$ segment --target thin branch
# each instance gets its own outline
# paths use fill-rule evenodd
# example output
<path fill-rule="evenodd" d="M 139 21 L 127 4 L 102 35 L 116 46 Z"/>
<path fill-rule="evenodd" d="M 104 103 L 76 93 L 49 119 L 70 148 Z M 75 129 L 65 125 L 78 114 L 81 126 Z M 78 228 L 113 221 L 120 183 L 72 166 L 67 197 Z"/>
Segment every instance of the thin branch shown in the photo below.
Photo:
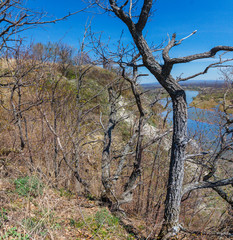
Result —
<path fill-rule="evenodd" d="M 172 132 L 172 129 L 169 129 L 169 130 L 159 135 L 152 139 L 148 142 L 142 146 L 142 148 L 143 150 L 150 146 L 156 142 L 161 139 L 165 136 L 171 132 Z"/>
<path fill-rule="evenodd" d="M 177 82 L 186 81 L 190 79 L 192 79 L 198 76 L 206 74 L 210 68 L 226 67 L 228 67 L 224 65 L 224 66 L 220 64 L 231 61 L 233 61 L 233 59 L 227 59 L 227 60 L 216 62 L 218 63 L 213 63 L 208 66 L 203 70 L 205 71 L 200 72 L 185 78 L 179 78 L 178 77 Z"/>
<path fill-rule="evenodd" d="M 188 192 L 191 191 L 198 189 L 208 188 L 212 188 L 217 187 L 224 186 L 228 185 L 233 184 L 233 176 L 232 178 L 224 179 L 213 182 L 204 182 L 206 181 L 201 182 L 197 182 L 188 184 L 183 187 L 182 194 L 183 195 Z"/>
<path fill-rule="evenodd" d="M 177 58 L 173 58 L 169 60 L 170 63 L 175 64 L 181 63 L 185 63 L 200 59 L 209 58 L 213 57 L 220 51 L 233 51 L 233 47 L 229 46 L 217 46 L 213 48 L 210 51 L 202 53 L 191 55 L 185 57 Z"/>
<path fill-rule="evenodd" d="M 175 46 L 181 44 L 182 42 L 183 41 L 195 34 L 197 31 L 196 29 L 195 31 L 194 31 L 190 34 L 187 36 L 181 39 L 177 42 L 176 41 Z"/>

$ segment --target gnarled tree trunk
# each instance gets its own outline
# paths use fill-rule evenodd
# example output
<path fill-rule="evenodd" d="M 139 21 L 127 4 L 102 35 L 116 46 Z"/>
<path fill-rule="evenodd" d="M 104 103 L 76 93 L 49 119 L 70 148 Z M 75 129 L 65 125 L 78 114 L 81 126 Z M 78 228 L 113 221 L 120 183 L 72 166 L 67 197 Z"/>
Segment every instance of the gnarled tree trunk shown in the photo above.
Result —
<path fill-rule="evenodd" d="M 187 141 L 187 107 L 186 98 L 184 90 L 178 90 L 172 98 L 173 108 L 173 135 L 171 155 L 168 183 L 167 189 L 167 193 L 165 205 L 164 222 L 160 233 L 158 238 L 166 239 L 179 232 L 179 220 L 180 206 L 182 195 L 182 188 L 184 172 L 185 149 Z"/>

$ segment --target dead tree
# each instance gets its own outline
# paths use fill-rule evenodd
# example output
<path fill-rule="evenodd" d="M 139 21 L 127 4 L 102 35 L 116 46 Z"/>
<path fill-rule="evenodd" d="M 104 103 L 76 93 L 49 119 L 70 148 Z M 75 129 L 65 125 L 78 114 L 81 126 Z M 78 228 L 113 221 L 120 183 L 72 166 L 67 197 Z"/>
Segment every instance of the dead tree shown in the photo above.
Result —
<path fill-rule="evenodd" d="M 108 89 L 109 103 L 109 109 L 108 122 L 105 126 L 102 124 L 104 131 L 104 143 L 102 155 L 102 183 L 104 187 L 104 191 L 102 195 L 102 200 L 108 203 L 111 210 L 120 213 L 124 212 L 121 205 L 132 201 L 134 191 L 140 183 L 138 180 L 142 172 L 142 167 L 143 151 L 150 146 L 158 141 L 163 139 L 171 130 L 168 130 L 151 138 L 148 142 L 143 142 L 144 136 L 143 130 L 149 120 L 152 116 L 151 108 L 158 102 L 159 96 L 150 104 L 147 106 L 143 103 L 144 93 L 138 86 L 138 81 L 139 77 L 147 76 L 147 74 L 139 74 L 137 69 L 143 66 L 141 63 L 141 56 L 135 46 L 129 46 L 125 47 L 120 38 L 117 45 L 117 51 L 111 51 L 107 43 L 103 42 L 101 39 L 101 34 L 98 38 L 97 34 L 91 33 L 91 40 L 94 52 L 100 59 L 101 64 L 103 59 L 112 63 L 112 70 L 117 76 L 115 80 Z M 126 121 L 128 118 L 128 122 L 135 121 L 131 135 L 123 147 L 120 151 L 119 155 L 115 154 L 118 150 L 112 149 L 112 142 L 114 142 L 113 132 L 120 122 Z M 124 177 L 125 180 L 122 186 L 123 191 L 119 191 L 119 180 L 123 178 L 124 172 L 125 167 L 129 172 L 129 176 Z M 122 107 L 122 102 L 124 99 L 124 91 L 129 90 L 132 97 L 129 103 L 126 99 Z M 123 108 L 127 106 L 136 106 L 136 111 L 127 111 Z M 129 163 L 129 158 L 134 159 L 133 164 Z M 133 121 L 130 115 L 135 116 Z M 127 165 L 134 165 L 131 167 L 127 167 Z"/>
<path fill-rule="evenodd" d="M 137 78 L 142 75 L 137 73 L 135 62 L 132 78 L 127 74 L 123 63 L 122 59 L 118 62 L 122 71 L 119 80 L 108 89 L 109 95 L 109 105 L 110 109 L 109 112 L 108 123 L 106 127 L 103 126 L 104 130 L 104 144 L 102 156 L 102 182 L 105 190 L 104 194 L 104 198 L 110 205 L 110 210 L 118 212 L 123 212 L 120 206 L 133 200 L 133 193 L 139 184 L 138 179 L 141 175 L 142 169 L 141 165 L 142 161 L 143 151 L 150 146 L 160 140 L 170 132 L 170 129 L 150 139 L 146 142 L 143 142 L 144 136 L 143 130 L 151 116 L 151 112 L 148 113 L 149 108 L 148 106 L 146 111 L 142 99 L 143 93 L 137 88 Z M 140 115 L 134 120 L 135 122 L 133 132 L 118 156 L 117 155 L 111 156 L 113 138 L 112 134 L 117 125 L 129 117 L 128 115 Z M 122 80 L 129 84 L 129 88 L 134 98 L 133 101 L 137 108 L 136 112 L 134 114 L 125 112 L 125 117 L 118 113 L 121 107 L 119 102 L 122 96 L 122 85 L 118 83 Z M 128 164 L 129 155 L 133 157 L 133 166 L 129 169 L 130 173 L 125 182 L 121 193 L 115 191 L 118 180 L 122 178 L 124 168 L 126 168 Z M 112 167 L 114 161 L 116 166 L 114 171 Z M 137 57 L 132 57 L 136 62 Z M 155 100 L 151 106 L 153 106 L 156 102 Z M 121 88 L 116 88 L 118 84 Z"/>
<path fill-rule="evenodd" d="M 129 1 L 121 2 L 123 1 L 109 0 L 109 5 L 104 5 L 104 3 L 99 1 L 94 1 L 98 6 L 106 11 L 113 12 L 127 27 L 140 54 L 141 54 L 144 66 L 152 73 L 169 94 L 172 100 L 173 108 L 173 134 L 168 183 L 164 217 L 164 222 L 159 237 L 161 239 L 167 239 L 175 235 L 179 232 L 179 219 L 184 171 L 185 151 L 188 140 L 187 135 L 187 105 L 185 92 L 181 85 L 177 82 L 190 79 L 199 75 L 206 73 L 211 66 L 205 71 L 186 78 L 176 80 L 171 74 L 174 65 L 178 64 L 191 62 L 198 59 L 209 58 L 215 56 L 220 51 L 233 51 L 233 47 L 227 46 L 216 46 L 209 51 L 184 57 L 172 58 L 169 55 L 170 50 L 174 47 L 180 45 L 187 37 L 176 41 L 176 34 L 172 34 L 172 38 L 162 50 L 163 65 L 157 61 L 144 36 L 143 31 L 152 12 L 153 0 L 144 0 L 143 4 L 138 15 L 136 12 L 137 2 Z M 189 37 L 197 32 L 195 31 L 188 36 Z M 232 180 L 228 179 L 228 184 L 230 184 Z M 223 184 L 220 181 L 219 185 Z M 209 184 L 205 183 L 206 187 Z"/>

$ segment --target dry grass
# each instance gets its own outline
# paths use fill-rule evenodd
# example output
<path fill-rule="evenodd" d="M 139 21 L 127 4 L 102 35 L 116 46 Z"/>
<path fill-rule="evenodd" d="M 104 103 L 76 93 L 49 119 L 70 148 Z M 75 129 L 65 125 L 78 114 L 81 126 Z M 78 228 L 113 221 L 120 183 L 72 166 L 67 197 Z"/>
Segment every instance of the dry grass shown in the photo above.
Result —
<path fill-rule="evenodd" d="M 98 205 L 98 203 L 77 195 L 65 190 L 55 190 L 46 185 L 42 195 L 35 197 L 30 197 L 30 193 L 26 196 L 21 196 L 16 193 L 14 184 L 11 178 L 6 179 L 0 179 L 0 187 L 1 191 L 0 200 L 0 231 L 1 229 L 0 239 L 77 239 L 110 239 L 114 240 L 119 239 L 135 239 L 126 232 L 115 217 L 105 208 Z"/>

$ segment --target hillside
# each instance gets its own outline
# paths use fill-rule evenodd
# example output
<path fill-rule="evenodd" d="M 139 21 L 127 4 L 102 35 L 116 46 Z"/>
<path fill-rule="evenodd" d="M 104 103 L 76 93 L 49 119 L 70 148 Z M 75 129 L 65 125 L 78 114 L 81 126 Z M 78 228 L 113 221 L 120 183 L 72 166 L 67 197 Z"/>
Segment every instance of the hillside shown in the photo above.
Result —
<path fill-rule="evenodd" d="M 116 74 L 98 67 L 91 67 L 80 80 L 80 74 L 87 69 L 86 66 L 69 68 L 65 77 L 60 73 L 57 65 L 47 64 L 39 66 L 28 75 L 23 76 L 30 66 L 39 64 L 30 61 L 24 62 L 10 62 L 12 77 L 7 77 L 1 81 L 8 87 L 2 89 L 1 95 L 2 103 L 0 111 L 1 120 L 1 207 L 1 239 L 15 238 L 20 239 L 86 239 L 135 239 L 119 225 L 119 220 L 110 214 L 106 207 L 100 207 L 101 182 L 100 177 L 103 131 L 99 126 L 107 124 L 109 111 L 107 87 L 119 78 Z M 136 117 L 132 94 L 129 90 L 129 85 L 125 82 L 119 106 L 119 118 L 123 118 L 119 123 L 114 134 L 114 147 L 116 152 L 122 149 L 129 139 Z M 90 187 L 86 194 L 81 182 L 78 182 L 71 169 L 77 169 L 75 164 L 79 164 L 79 175 Z M 2 71 L 8 73 L 9 63 L 2 61 Z M 150 121 L 155 127 L 159 117 L 151 116 Z M 156 128 L 151 126 L 152 137 L 157 132 Z M 78 162 L 73 161 L 73 157 L 79 158 Z M 72 148 L 72 144 L 78 144 Z"/>
<path fill-rule="evenodd" d="M 0 118 L 1 143 L 0 152 L 0 219 L 1 239 L 149 239 L 155 239 L 162 225 L 170 155 L 171 131 L 160 113 L 164 109 L 160 103 L 160 93 L 145 92 L 137 83 L 133 86 L 120 75 L 116 69 L 109 70 L 90 65 L 65 66 L 65 72 L 58 63 L 44 62 L 29 58 L 16 61 L 2 61 L 2 72 L 7 74 L 2 78 Z M 179 239 L 200 239 L 200 234 L 214 227 L 222 231 L 231 231 L 231 211 L 216 193 L 206 190 L 200 193 L 191 192 L 184 197 L 181 212 L 181 221 L 191 229 L 198 229 L 197 234 L 190 231 L 180 233 Z M 206 173 L 197 163 L 200 159 L 208 165 L 208 158 L 198 158 L 185 162 L 186 172 L 184 178 L 185 184 L 202 177 Z M 110 168 L 108 180 L 113 190 L 108 196 L 103 181 L 103 157 L 106 151 L 108 155 L 107 164 Z M 189 155 L 195 154 L 196 149 L 188 142 L 187 151 Z M 218 173 L 228 175 L 223 170 L 228 166 L 224 163 Z M 132 187 L 127 190 L 130 180 L 135 177 Z M 216 239 L 208 236 L 201 239 Z M 113 208 L 118 204 L 118 212 Z M 230 195 L 231 190 L 226 188 Z"/>

